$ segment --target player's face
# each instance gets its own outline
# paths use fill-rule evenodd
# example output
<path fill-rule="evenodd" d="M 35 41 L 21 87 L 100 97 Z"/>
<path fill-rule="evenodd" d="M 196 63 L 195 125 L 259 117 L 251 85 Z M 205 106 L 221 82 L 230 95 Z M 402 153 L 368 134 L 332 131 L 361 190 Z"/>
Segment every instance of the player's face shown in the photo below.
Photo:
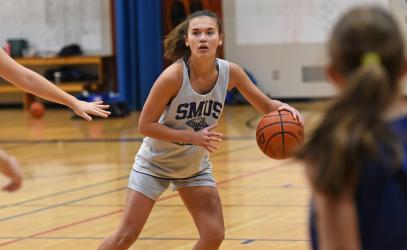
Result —
<path fill-rule="evenodd" d="M 189 26 L 187 35 L 185 41 L 186 45 L 190 47 L 192 55 L 205 56 L 216 56 L 216 52 L 218 47 L 222 44 L 221 36 L 220 36 L 216 20 L 214 18 L 206 16 L 200 16 L 193 19 L 189 21 Z"/>

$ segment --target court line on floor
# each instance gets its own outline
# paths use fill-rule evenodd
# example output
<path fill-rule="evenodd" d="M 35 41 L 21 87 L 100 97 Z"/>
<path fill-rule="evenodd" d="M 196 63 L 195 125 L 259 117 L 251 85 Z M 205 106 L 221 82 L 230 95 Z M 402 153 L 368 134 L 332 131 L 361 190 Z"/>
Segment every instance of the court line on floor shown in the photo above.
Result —
<path fill-rule="evenodd" d="M 31 180 L 50 179 L 66 177 L 70 176 L 83 175 L 83 170 L 76 170 L 78 171 L 74 171 L 66 173 L 57 173 L 46 175 L 41 175 L 33 176 L 30 178 L 24 178 L 24 180 Z M 133 164 L 133 161 L 128 163 L 126 167 L 113 167 L 97 169 L 89 169 L 90 172 L 86 172 L 87 176 L 91 175 L 96 174 L 111 172 L 125 171 L 130 172 L 130 170 L 129 170 Z"/>
<path fill-rule="evenodd" d="M 13 206 L 20 205 L 30 202 L 41 200 L 47 198 L 48 198 L 73 192 L 88 188 L 97 186 L 103 184 L 110 183 L 108 182 L 113 182 L 118 180 L 127 179 L 129 175 L 124 175 L 126 176 L 123 176 L 98 182 L 91 184 L 65 190 L 60 192 L 52 193 L 50 194 L 37 197 L 22 201 L 17 202 L 7 205 L 0 206 L 0 209 L 2 209 Z"/>
<path fill-rule="evenodd" d="M 53 205 L 42 206 L 36 205 L 38 206 L 24 206 L 27 207 L 40 207 L 40 208 L 7 217 L 3 218 L 0 219 L 0 222 L 2 222 L 17 218 L 24 216 L 51 209 L 70 205 L 77 202 L 82 201 L 109 194 L 122 191 L 127 190 L 127 187 L 122 187 L 120 188 L 103 192 L 83 197 L 69 201 L 66 202 Z M 291 205 L 287 206 L 279 205 L 281 206 L 273 205 L 270 205 L 262 207 L 303 207 L 306 205 L 299 206 L 295 206 Z M 235 180 L 232 177 L 231 179 L 227 179 L 226 181 L 231 181 Z M 217 184 L 220 185 L 222 184 L 222 181 Z M 226 207 L 229 205 L 224 205 L 222 206 Z M 24 207 L 20 204 L 19 205 L 20 207 Z M 235 205 L 235 207 L 240 207 L 237 205 Z M 245 206 L 248 207 L 254 207 L 252 206 Z M 259 207 L 261 206 L 257 206 L 255 207 Z M 10 205 L 7 206 L 10 207 Z"/>
<path fill-rule="evenodd" d="M 0 144 L 52 144 L 65 143 L 69 144 L 74 143 L 94 143 L 129 142 L 142 142 L 144 138 L 145 137 L 129 137 L 125 138 L 94 138 L 72 139 L 50 139 L 28 140 L 0 140 Z M 253 140 L 256 138 L 253 136 L 249 135 L 247 136 L 239 136 L 223 137 L 223 140 L 227 141 L 228 140 Z"/>
<path fill-rule="evenodd" d="M 133 138 L 99 138 L 95 139 L 95 138 L 73 139 L 58 139 L 26 140 L 0 140 L 0 144 L 55 144 L 64 143 L 68 144 L 73 143 L 96 143 L 125 142 L 141 142 L 143 141 L 143 137 L 137 137 Z"/>
<path fill-rule="evenodd" d="M 134 160 L 126 162 L 122 161 L 119 163 L 127 166 L 125 167 L 114 167 L 95 169 L 90 169 L 91 171 L 90 173 L 88 172 L 87 174 L 98 174 L 106 172 L 115 171 L 127 171 L 130 173 L 131 166 L 133 166 Z M 83 175 L 83 170 L 77 170 L 71 172 L 51 174 L 47 175 L 39 175 L 23 178 L 26 180 L 42 179 L 64 177 L 78 175 Z M 229 159 L 221 160 L 217 159 L 216 162 L 213 158 L 217 155 L 213 156 L 212 157 L 211 161 L 216 163 L 215 164 L 221 162 L 226 162 L 231 160 Z M 239 159 L 239 162 L 253 162 L 253 159 L 249 159 L 245 158 L 246 159 Z M 216 170 L 216 172 L 220 173 L 223 171 Z M 81 165 L 85 165 L 90 163 L 84 163 Z M 69 165 L 75 165 L 70 162 Z M 245 170 L 241 170 L 239 171 L 243 171 Z"/>
<path fill-rule="evenodd" d="M 19 239 L 23 240 L 27 239 L 38 240 L 97 240 L 99 241 L 104 239 L 106 237 L 49 237 L 40 237 L 30 238 L 22 237 L 4 236 L 0 236 L 0 239 Z M 250 240 L 250 241 L 254 241 L 277 242 L 309 242 L 309 239 L 285 239 L 265 238 L 225 238 L 224 241 L 240 241 L 244 244 L 243 242 Z M 199 238 L 187 237 L 141 237 L 136 240 L 148 241 L 146 240 L 163 241 L 195 241 Z"/>
<path fill-rule="evenodd" d="M 46 198 L 48 198 L 77 191 L 91 187 L 93 187 L 122 179 L 126 179 L 130 176 L 128 174 L 123 176 L 116 178 L 103 181 L 88 185 L 86 185 L 66 190 L 34 198 L 14 203 L 7 205 L 0 206 L 0 210 L 11 206 L 24 204 L 30 202 L 37 201 Z M 243 150 L 247 148 L 246 146 L 244 147 L 240 147 L 230 150 L 228 150 L 228 152 L 221 151 L 223 152 L 218 152 L 213 154 L 212 159 L 213 161 L 213 159 L 231 151 L 235 152 Z M 130 168 L 129 171 L 130 173 Z"/>
<path fill-rule="evenodd" d="M 70 227 L 92 221 L 109 216 L 115 214 L 123 212 L 123 209 L 120 209 L 113 211 L 96 216 L 81 220 L 71 223 L 56 227 L 43 231 L 30 235 L 21 239 L 17 239 L 0 243 L 0 247 L 8 245 L 27 239 L 35 238 L 35 237 Z M 285 165 L 286 164 L 279 164 L 281 165 L 276 165 L 269 167 L 261 169 L 227 179 L 218 182 L 217 185 L 220 186 L 226 183 L 245 178 L 269 171 Z M 176 193 L 158 199 L 157 202 L 158 202 L 180 196 Z"/>
<path fill-rule="evenodd" d="M 4 218 L 0 218 L 0 223 L 6 221 L 17 218 L 52 209 L 75 203 L 81 201 L 108 194 L 116 192 L 123 191 L 127 189 L 127 187 L 120 188 L 91 195 L 79 198 L 65 202 L 48 206 L 17 214 L 9 216 Z M 101 184 L 105 184 L 105 182 L 100 182 L 96 184 L 88 185 L 83 187 L 75 188 L 67 191 L 40 197 L 40 199 L 52 197 L 53 196 L 64 194 L 74 191 L 77 191 L 86 188 L 99 185 Z M 228 182 L 232 181 L 236 179 L 240 179 L 242 176 L 246 177 L 254 174 L 258 174 L 258 171 L 254 171 L 242 175 L 238 175 L 237 177 L 230 178 L 223 181 L 217 182 L 217 185 L 222 185 L 225 181 Z M 28 202 L 32 202 L 34 199 L 29 200 L 24 202 L 19 202 L 20 205 Z M 118 180 L 118 178 L 115 178 L 114 181 Z M 3 208 L 8 207 L 7 206 L 1 207 Z M 265 171 L 260 171 L 263 172 Z M 127 179 L 127 174 L 126 177 Z"/>
<path fill-rule="evenodd" d="M 230 207 L 237 208 L 241 207 L 248 208 L 277 208 L 282 207 L 286 208 L 307 207 L 308 207 L 308 204 L 300 205 L 286 204 L 288 205 L 274 204 L 269 204 L 271 205 L 263 204 L 246 205 L 230 204 L 222 204 L 222 207 Z M 109 208 L 107 207 L 116 208 L 120 208 L 124 206 L 124 204 L 120 204 L 114 205 L 116 204 L 110 204 L 106 205 L 102 204 L 98 205 L 98 204 L 79 205 L 71 204 L 65 204 L 64 207 L 68 207 L 87 208 Z M 183 208 L 186 206 L 182 204 L 178 205 L 176 204 L 168 205 L 162 205 L 158 204 L 154 206 L 157 207 L 162 207 L 175 208 L 180 207 L 178 208 Z M 37 204 L 35 205 L 26 205 L 14 206 L 17 207 L 39 207 L 43 208 L 48 206 L 50 205 L 45 205 Z"/>
<path fill-rule="evenodd" d="M 94 198 L 97 197 L 121 191 L 127 190 L 127 187 L 122 187 L 120 188 L 96 194 L 83 197 L 66 202 L 53 205 L 37 209 L 22 213 L 3 218 L 0 219 L 0 222 L 2 222 L 29 215 L 36 213 L 41 212 L 55 208 L 61 207 L 67 205 L 81 201 Z"/>

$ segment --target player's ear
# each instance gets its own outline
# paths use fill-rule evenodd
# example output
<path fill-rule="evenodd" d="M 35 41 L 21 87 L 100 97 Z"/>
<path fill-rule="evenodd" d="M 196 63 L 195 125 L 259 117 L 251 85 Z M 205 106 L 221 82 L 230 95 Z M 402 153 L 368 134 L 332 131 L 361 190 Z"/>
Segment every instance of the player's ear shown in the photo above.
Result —
<path fill-rule="evenodd" d="M 219 41 L 218 46 L 222 46 L 223 42 L 223 34 L 220 34 L 219 37 Z"/>

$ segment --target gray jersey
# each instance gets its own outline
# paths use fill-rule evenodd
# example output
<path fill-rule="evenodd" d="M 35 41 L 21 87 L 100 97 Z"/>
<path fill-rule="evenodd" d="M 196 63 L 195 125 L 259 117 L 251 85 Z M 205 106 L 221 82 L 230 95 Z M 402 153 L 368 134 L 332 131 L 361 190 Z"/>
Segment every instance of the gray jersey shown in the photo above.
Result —
<path fill-rule="evenodd" d="M 219 71 L 216 83 L 211 91 L 206 94 L 198 94 L 192 87 L 189 79 L 187 65 L 183 61 L 183 80 L 182 85 L 177 95 L 165 109 L 159 120 L 159 123 L 178 130 L 185 130 L 198 131 L 216 123 L 222 112 L 227 91 L 229 79 L 229 62 L 221 59 L 216 59 Z M 139 172 L 159 177 L 176 178 L 187 178 L 206 171 L 211 171 L 211 163 L 210 163 L 207 150 L 199 146 L 159 140 L 148 137 L 145 137 L 143 142 L 135 158 L 133 169 Z"/>

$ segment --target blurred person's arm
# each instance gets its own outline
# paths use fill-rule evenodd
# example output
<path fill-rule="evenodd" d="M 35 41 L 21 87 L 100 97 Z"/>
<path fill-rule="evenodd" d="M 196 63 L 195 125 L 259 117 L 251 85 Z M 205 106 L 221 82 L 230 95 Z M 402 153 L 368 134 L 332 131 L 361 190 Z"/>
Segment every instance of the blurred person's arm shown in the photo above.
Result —
<path fill-rule="evenodd" d="M 319 192 L 314 192 L 314 198 L 317 217 L 316 221 L 319 243 L 319 249 L 324 250 L 360 250 L 361 248 L 358 225 L 356 208 L 353 195 L 353 192 L 346 192 L 339 197 L 330 197 Z"/>
<path fill-rule="evenodd" d="M 0 172 L 4 174 L 10 181 L 8 184 L 3 187 L 2 186 L 2 190 L 10 192 L 14 191 L 20 188 L 22 184 L 22 172 L 19 165 L 17 160 L 12 156 L 11 156 L 2 150 L 0 150 Z"/>

